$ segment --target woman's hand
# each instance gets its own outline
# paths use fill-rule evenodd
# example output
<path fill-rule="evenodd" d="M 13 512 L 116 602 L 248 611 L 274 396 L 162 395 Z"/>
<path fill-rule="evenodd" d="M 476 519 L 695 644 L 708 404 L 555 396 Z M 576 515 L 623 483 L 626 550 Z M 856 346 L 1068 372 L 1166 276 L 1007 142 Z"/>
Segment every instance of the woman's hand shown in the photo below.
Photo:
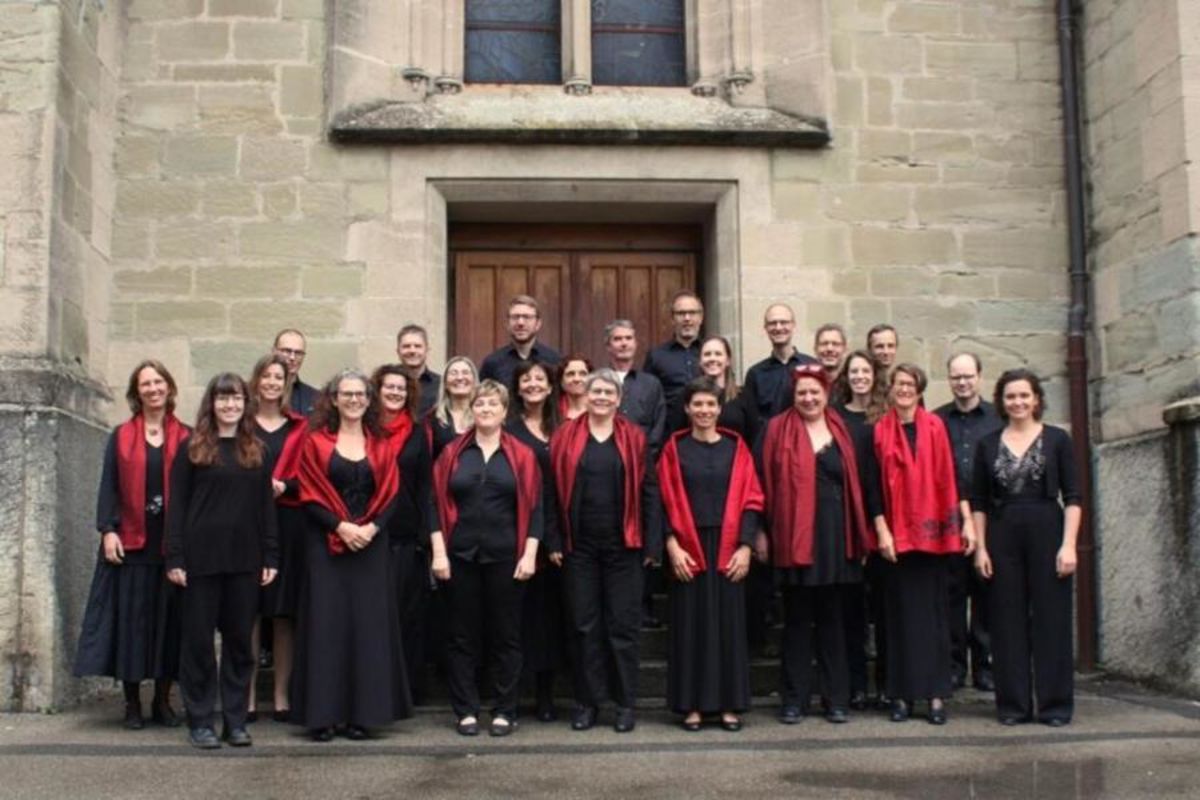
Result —
<path fill-rule="evenodd" d="M 548 560 L 557 567 L 562 567 L 564 555 L 561 551 L 558 551 L 549 553 Z"/>
<path fill-rule="evenodd" d="M 897 559 L 894 538 L 890 531 L 886 529 L 878 532 L 878 545 L 880 555 L 886 560 L 892 563 L 896 563 Z"/>
<path fill-rule="evenodd" d="M 264 567 L 262 570 L 260 582 L 261 586 L 266 586 L 273 582 L 277 578 L 278 571 L 276 568 Z"/>
<path fill-rule="evenodd" d="M 765 531 L 761 530 L 756 533 L 754 548 L 754 554 L 758 561 L 764 564 L 769 563 L 770 549 L 770 545 L 768 537 Z"/>
<path fill-rule="evenodd" d="M 751 559 L 751 548 L 747 545 L 741 545 L 735 552 L 730 559 L 725 569 L 726 575 L 730 581 L 736 583 L 742 581 L 749 574 Z"/>
<path fill-rule="evenodd" d="M 1077 554 L 1075 548 L 1064 544 L 1059 550 L 1056 557 L 1056 573 L 1059 578 L 1069 577 L 1075 573 L 1077 566 Z"/>
<path fill-rule="evenodd" d="M 536 571 L 536 550 L 527 550 L 520 560 L 517 563 L 513 576 L 516 581 L 527 581 L 535 575 Z"/>
<path fill-rule="evenodd" d="M 697 564 L 691 557 L 672 537 L 668 540 L 667 551 L 675 579 L 685 583 L 693 580 L 693 570 L 697 569 Z"/>
<path fill-rule="evenodd" d="M 970 517 L 966 517 L 964 521 L 962 529 L 963 551 L 964 555 L 969 556 L 975 553 L 978 541 L 974 525 Z"/>
<path fill-rule="evenodd" d="M 286 491 L 286 485 L 284 482 L 277 479 L 272 479 L 273 495 L 276 499 Z"/>
<path fill-rule="evenodd" d="M 451 577 L 451 571 L 449 559 L 445 554 L 434 554 L 431 563 L 431 570 L 435 578 L 440 581 L 448 581 Z"/>
<path fill-rule="evenodd" d="M 974 562 L 976 570 L 983 579 L 989 580 L 994 576 L 993 567 L 990 555 L 985 547 L 980 547 L 976 549 L 974 556 Z"/>
<path fill-rule="evenodd" d="M 369 544 L 374 534 L 367 528 L 348 521 L 343 521 L 338 525 L 336 532 L 350 550 L 356 552 L 361 550 Z"/>
<path fill-rule="evenodd" d="M 102 541 L 104 552 L 104 557 L 107 562 L 118 565 L 122 563 L 125 552 L 119 536 L 116 532 L 107 532 L 103 534 Z"/>
<path fill-rule="evenodd" d="M 175 585 L 186 588 L 187 584 L 187 578 L 186 571 L 181 568 L 174 568 L 167 571 L 166 575 L 168 580 Z"/>

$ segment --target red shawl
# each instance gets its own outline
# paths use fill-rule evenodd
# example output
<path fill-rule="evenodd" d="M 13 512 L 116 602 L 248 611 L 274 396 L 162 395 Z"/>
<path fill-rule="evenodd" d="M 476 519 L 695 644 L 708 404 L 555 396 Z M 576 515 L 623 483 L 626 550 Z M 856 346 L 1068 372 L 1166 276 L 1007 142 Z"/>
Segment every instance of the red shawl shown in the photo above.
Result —
<path fill-rule="evenodd" d="M 678 450 L 680 437 L 692 435 L 690 430 L 681 430 L 672 435 L 662 450 L 657 467 L 661 494 L 669 526 L 679 544 L 696 564 L 693 575 L 704 572 L 708 566 L 687 495 Z M 763 511 L 764 499 L 749 449 L 737 434 L 725 429 L 719 429 L 722 435 L 735 441 L 735 451 L 722 520 L 718 555 L 719 571 L 723 572 L 737 549 L 743 511 Z"/>
<path fill-rule="evenodd" d="M 392 447 L 398 455 L 403 449 L 414 427 L 413 417 L 407 409 L 399 413 L 388 423 L 383 426 L 386 434 L 392 439 Z"/>
<path fill-rule="evenodd" d="M 961 553 L 961 516 L 958 500 L 954 465 L 947 433 L 940 418 L 918 406 L 915 419 L 918 458 L 914 457 L 898 414 L 893 408 L 880 420 L 875 429 L 875 449 L 879 464 L 885 511 L 897 553 L 913 551 L 937 554 Z"/>
<path fill-rule="evenodd" d="M 307 417 L 290 409 L 285 412 L 291 427 L 285 439 L 281 453 L 276 462 L 272 477 L 275 480 L 286 482 L 297 477 L 301 455 L 308 427 Z M 282 494 L 275 501 L 280 505 L 297 507 L 301 504 L 298 498 Z"/>
<path fill-rule="evenodd" d="M 646 438 L 641 428 L 618 414 L 613 418 L 615 443 L 624 469 L 623 535 L 626 548 L 641 549 L 643 541 L 641 526 L 642 499 L 641 492 L 645 474 Z M 567 551 L 571 550 L 570 512 L 577 468 L 590 434 L 588 423 L 589 415 L 585 413 L 573 420 L 565 421 L 557 430 L 551 440 L 551 461 L 558 492 L 561 526 Z"/>
<path fill-rule="evenodd" d="M 341 496 L 329 479 L 329 465 L 336 446 L 337 434 L 321 429 L 311 431 L 304 441 L 299 463 L 300 503 L 317 503 L 336 515 L 340 519 L 362 524 L 371 520 L 383 511 L 399 490 L 399 473 L 397 460 L 389 438 L 366 435 L 366 454 L 374 477 L 375 491 L 364 514 L 352 520 Z M 327 548 L 331 555 L 340 555 L 348 549 L 336 531 L 326 531 Z"/>
<path fill-rule="evenodd" d="M 543 480 L 535 452 L 508 433 L 501 431 L 500 449 L 509 463 L 517 482 L 517 514 L 516 559 L 520 559 L 524 553 L 533 512 L 536 507 Z M 449 552 L 449 543 L 458 519 L 458 511 L 449 485 L 451 476 L 457 468 L 461 454 L 475 441 L 474 431 L 470 428 L 442 450 L 433 468 L 433 490 L 444 540 Z"/>
<path fill-rule="evenodd" d="M 797 409 L 791 408 L 770 420 L 763 443 L 763 465 L 768 524 L 772 541 L 772 560 L 776 567 L 801 567 L 813 564 L 814 533 L 817 499 L 816 456 L 804 421 Z M 838 414 L 827 407 L 824 418 L 843 461 L 843 491 L 846 559 L 860 559 L 876 547 L 873 531 L 867 524 L 856 452 L 847 427 Z"/>
<path fill-rule="evenodd" d="M 147 463 L 145 444 L 145 422 L 142 414 L 137 414 L 116 429 L 117 478 L 119 497 L 119 512 L 117 532 L 123 548 L 129 552 L 145 548 L 146 534 L 145 524 L 146 504 L 145 488 Z M 190 430 L 172 414 L 167 414 L 163 421 L 163 486 L 164 516 L 169 499 L 170 471 L 178 450 L 188 437 Z"/>

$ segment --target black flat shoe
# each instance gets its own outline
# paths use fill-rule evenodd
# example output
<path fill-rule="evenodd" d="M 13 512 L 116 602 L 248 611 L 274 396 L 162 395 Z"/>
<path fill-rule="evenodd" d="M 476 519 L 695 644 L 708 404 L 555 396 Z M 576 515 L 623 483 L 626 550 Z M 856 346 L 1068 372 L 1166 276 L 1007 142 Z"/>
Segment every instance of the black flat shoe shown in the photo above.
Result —
<path fill-rule="evenodd" d="M 836 724 L 842 724 L 847 723 L 849 719 L 847 711 L 841 708 L 830 708 L 825 713 L 825 717 L 826 721 Z"/>
<path fill-rule="evenodd" d="M 975 677 L 973 685 L 978 690 L 986 692 L 994 692 L 995 686 L 992 675 L 988 672 L 981 672 Z"/>
<path fill-rule="evenodd" d="M 893 704 L 892 699 L 881 693 L 875 698 L 875 709 L 881 711 L 890 711 Z"/>
<path fill-rule="evenodd" d="M 903 700 L 893 700 L 890 712 L 890 720 L 893 722 L 906 722 L 910 717 L 910 708 L 907 702 Z"/>
<path fill-rule="evenodd" d="M 1063 727 L 1069 724 L 1071 720 L 1064 718 L 1055 717 L 1041 720 L 1042 724 L 1055 728 Z"/>
<path fill-rule="evenodd" d="M 517 728 L 517 721 L 509 719 L 506 715 L 497 714 L 492 719 L 489 728 L 489 735 L 493 737 L 502 737 L 510 735 Z"/>
<path fill-rule="evenodd" d="M 1001 716 L 998 720 L 1000 725 L 1008 727 L 1017 726 L 1026 720 L 1016 716 Z"/>
<path fill-rule="evenodd" d="M 536 719 L 541 722 L 552 722 L 558 720 L 558 714 L 553 705 L 548 706 L 539 706 L 536 712 Z"/>
<path fill-rule="evenodd" d="M 851 696 L 849 702 L 850 709 L 858 711 L 863 711 L 867 709 L 868 705 L 868 699 L 866 693 L 862 691 L 856 691 Z"/>
<path fill-rule="evenodd" d="M 144 720 L 142 713 L 140 702 L 130 702 L 126 704 L 123 725 L 127 730 L 142 730 L 144 727 Z"/>
<path fill-rule="evenodd" d="M 571 729 L 577 731 L 585 731 L 590 729 L 595 725 L 597 712 L 596 707 L 582 706 L 578 706 L 572 711 L 571 718 Z"/>
<path fill-rule="evenodd" d="M 332 726 L 325 728 L 315 729 L 310 732 L 311 739 L 316 742 L 327 743 L 333 741 L 335 734 L 335 730 Z"/>
<path fill-rule="evenodd" d="M 723 730 L 730 732 L 738 732 L 742 730 L 743 726 L 742 720 L 738 717 L 728 718 L 722 716 L 720 724 Z"/>
<path fill-rule="evenodd" d="M 223 731 L 222 739 L 234 747 L 247 747 L 252 745 L 252 739 L 247 730 L 243 727 L 229 729 L 229 727 Z"/>
<path fill-rule="evenodd" d="M 369 732 L 364 727 L 356 725 L 348 725 L 344 734 L 347 739 L 353 741 L 363 741 L 370 738 Z"/>
<path fill-rule="evenodd" d="M 214 730 L 210 727 L 204 727 L 200 728 L 194 728 L 189 731 L 189 743 L 194 747 L 198 749 L 219 749 L 221 745 Z"/>
<path fill-rule="evenodd" d="M 803 718 L 803 714 L 800 708 L 794 705 L 785 705 L 780 708 L 777 718 L 779 722 L 783 724 L 792 725 L 800 723 Z"/>
<path fill-rule="evenodd" d="M 290 709 L 278 709 L 274 711 L 272 716 L 274 721 L 278 723 L 286 723 L 290 722 Z"/>
<path fill-rule="evenodd" d="M 702 720 L 689 721 L 685 718 L 681 723 L 682 729 L 687 732 L 699 732 L 702 728 L 703 723 Z"/>
<path fill-rule="evenodd" d="M 456 726 L 456 730 L 459 735 L 471 737 L 479 735 L 480 730 L 477 718 L 473 717 L 464 717 L 457 722 Z"/>
<path fill-rule="evenodd" d="M 170 706 L 169 704 L 163 703 L 155 703 L 152 707 L 152 711 L 151 718 L 154 723 L 160 726 L 170 728 L 175 728 L 180 726 L 182 722 L 180 718 Z"/>
<path fill-rule="evenodd" d="M 258 712 L 255 710 L 248 710 L 246 716 L 246 724 L 256 723 L 258 720 Z"/>
<path fill-rule="evenodd" d="M 937 708 L 930 708 L 927 719 L 930 724 L 940 726 L 946 724 L 948 718 L 946 710 L 944 706 Z"/>
<path fill-rule="evenodd" d="M 633 731 L 636 725 L 635 713 L 633 708 L 625 707 L 619 707 L 617 710 L 613 728 L 616 733 L 627 733 Z"/>

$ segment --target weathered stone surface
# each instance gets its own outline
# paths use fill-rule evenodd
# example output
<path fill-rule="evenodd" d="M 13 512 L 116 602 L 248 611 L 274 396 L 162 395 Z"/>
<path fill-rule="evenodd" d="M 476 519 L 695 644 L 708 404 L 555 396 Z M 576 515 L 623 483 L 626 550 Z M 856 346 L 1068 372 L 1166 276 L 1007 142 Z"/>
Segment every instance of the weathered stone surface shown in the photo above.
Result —
<path fill-rule="evenodd" d="M 149 180 L 131 180 L 122 182 L 118 187 L 116 210 L 118 216 L 124 218 L 162 218 L 190 214 L 196 211 L 198 204 L 198 193 L 194 187 L 186 184 Z"/>
<path fill-rule="evenodd" d="M 225 136 L 210 136 L 206 137 L 182 136 L 170 138 L 167 143 L 164 165 L 166 175 L 181 177 L 232 175 L 236 169 L 238 154 L 238 143 L 236 138 Z"/>
<path fill-rule="evenodd" d="M 321 221 L 317 222 L 277 222 L 249 223 L 242 226 L 240 234 L 240 252 L 243 256 L 272 258 L 319 259 L 337 259 L 342 253 L 345 235 L 344 227 L 338 224 Z"/>
<path fill-rule="evenodd" d="M 296 60 L 303 59 L 305 52 L 304 37 L 304 27 L 300 22 L 277 21 L 273 22 L 239 21 L 234 24 L 233 31 L 234 57 L 240 60 L 256 60 L 265 61 Z"/>
<path fill-rule="evenodd" d="M 113 278 L 114 288 L 120 292 L 134 296 L 157 295 L 187 295 L 191 290 L 191 269 L 186 267 L 161 267 L 148 270 L 120 270 L 115 272 Z"/>
<path fill-rule="evenodd" d="M 343 304 L 337 302 L 293 301 L 274 302 L 234 302 L 230 309 L 230 334 L 236 337 L 268 342 L 275 333 L 285 327 L 301 327 L 309 337 L 327 337 L 340 332 L 346 321 Z"/>
<path fill-rule="evenodd" d="M 172 74 L 175 80 L 181 82 L 257 82 L 266 83 L 275 81 L 275 71 L 270 65 L 256 64 L 178 64 L 173 67 Z"/>
<path fill-rule="evenodd" d="M 230 49 L 230 33 L 229 24 L 222 22 L 201 22 L 197 21 L 160 26 L 157 32 L 157 41 L 160 54 L 167 61 L 193 61 L 222 60 Z"/>
<path fill-rule="evenodd" d="M 324 89 L 319 69 L 311 66 L 283 66 L 280 71 L 280 112 L 286 116 L 317 116 L 322 112 L 324 103 Z"/>
<path fill-rule="evenodd" d="M 356 265 L 338 265 L 310 267 L 304 270 L 301 277 L 302 295 L 306 298 L 331 297 L 358 297 L 362 295 L 363 287 L 363 269 Z"/>
<path fill-rule="evenodd" d="M 297 177 L 304 172 L 306 160 L 306 146 L 302 141 L 273 138 L 243 137 L 238 175 L 244 180 L 277 180 L 282 178 Z"/>
<path fill-rule="evenodd" d="M 853 257 L 856 263 L 864 265 L 885 265 L 896 264 L 911 265 L 942 264 L 954 261 L 956 256 L 956 246 L 953 234 L 948 231 L 936 230 L 917 230 L 861 227 L 853 230 L 851 239 Z"/>
<path fill-rule="evenodd" d="M 270 18 L 278 15 L 280 4 L 279 0 L 208 0 L 208 16 L 213 17 L 261 17 Z"/>
<path fill-rule="evenodd" d="M 203 12 L 204 0 L 130 0 L 127 12 L 131 19 L 146 20 L 166 20 L 184 18 L 197 17 Z"/>
<path fill-rule="evenodd" d="M 158 229 L 155 241 L 155 253 L 161 259 L 218 259 L 231 255 L 235 248 L 235 234 L 233 224 L 225 222 L 210 222 L 180 221 Z"/>
<path fill-rule="evenodd" d="M 220 298 L 244 298 L 279 299 L 292 297 L 296 294 L 299 275 L 294 267 L 269 267 L 265 266 L 223 267 L 212 266 L 196 269 L 196 295 Z"/>
<path fill-rule="evenodd" d="M 137 334 L 145 339 L 173 336 L 200 336 L 224 334 L 228 328 L 225 304 L 204 300 L 138 302 L 136 308 Z"/>
<path fill-rule="evenodd" d="M 216 218 L 227 217 L 253 217 L 257 215 L 258 209 L 254 185 L 231 181 L 210 181 L 205 183 L 201 195 L 201 208 L 204 215 Z"/>
<path fill-rule="evenodd" d="M 150 129 L 169 131 L 185 127 L 193 121 L 196 115 L 196 101 L 195 90 L 189 86 L 168 86 L 146 85 L 129 88 L 124 104 L 124 117 L 130 124 Z"/>

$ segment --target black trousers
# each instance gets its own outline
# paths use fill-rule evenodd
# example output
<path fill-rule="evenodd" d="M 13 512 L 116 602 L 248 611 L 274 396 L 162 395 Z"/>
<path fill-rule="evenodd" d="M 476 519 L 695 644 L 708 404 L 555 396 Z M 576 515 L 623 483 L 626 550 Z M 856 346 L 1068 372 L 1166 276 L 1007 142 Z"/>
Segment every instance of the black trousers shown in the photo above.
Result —
<path fill-rule="evenodd" d="M 868 692 L 868 658 L 867 649 L 868 627 L 867 597 L 865 583 L 843 584 L 843 618 L 845 635 L 846 653 L 850 693 L 864 693 Z"/>
<path fill-rule="evenodd" d="M 251 634 L 259 600 L 259 576 L 256 572 L 212 575 L 189 575 L 182 602 L 182 645 L 180 663 L 180 687 L 190 727 L 213 727 L 218 690 L 218 671 L 214 649 L 214 630 L 221 633 L 219 688 L 223 720 L 226 730 L 245 726 L 254 660 L 251 644 Z"/>
<path fill-rule="evenodd" d="M 564 574 L 571 611 L 574 644 L 570 649 L 573 657 L 576 701 L 580 705 L 593 707 L 609 696 L 620 707 L 632 707 L 636 701 L 639 663 L 641 608 L 643 571 L 641 551 L 615 546 L 577 547 L 566 557 Z"/>
<path fill-rule="evenodd" d="M 950 640 L 947 619 L 948 592 L 946 586 L 947 560 L 958 556 L 907 552 L 899 555 L 897 563 L 886 566 L 887 674 L 887 693 L 891 698 L 907 700 L 945 698 L 951 694 Z"/>
<path fill-rule="evenodd" d="M 988 582 L 981 579 L 973 565 L 973 556 L 951 556 L 948 563 L 949 623 L 951 642 L 952 675 L 965 682 L 969 667 L 976 682 L 983 673 L 991 670 L 990 640 L 987 621 L 988 609 Z"/>
<path fill-rule="evenodd" d="M 484 630 L 486 625 L 486 649 L 495 700 L 494 712 L 513 719 L 517 713 L 523 656 L 521 632 L 522 602 L 525 585 L 514 579 L 515 560 L 484 564 L 451 558 L 451 579 L 448 583 L 450 627 L 447 649 L 447 678 L 452 707 L 457 717 L 478 716 L 481 704 L 477 673 L 485 652 Z"/>
<path fill-rule="evenodd" d="M 873 554 L 868 558 L 864 571 L 864 588 L 866 595 L 867 614 L 874 636 L 874 650 L 875 654 L 874 673 L 876 692 L 883 697 L 887 695 L 888 634 L 887 627 L 887 578 L 891 565 L 878 554 Z"/>
<path fill-rule="evenodd" d="M 1036 685 L 1036 716 L 1042 721 L 1057 719 L 1069 721 L 1073 712 L 1073 651 L 1072 628 L 1073 580 L 1056 576 L 1056 554 L 1062 543 L 1063 513 L 1057 504 L 1048 502 L 1011 503 L 996 517 L 988 516 L 987 545 L 993 564 L 990 616 L 997 709 L 999 716 L 1032 717 L 1034 712 L 1033 693 Z"/>
<path fill-rule="evenodd" d="M 829 708 L 847 709 L 849 700 L 849 677 L 845 634 L 844 609 L 848 586 L 835 584 L 822 586 L 784 586 L 783 591 L 785 625 L 783 634 L 782 685 L 781 699 L 783 705 L 795 705 L 806 713 L 811 695 L 812 666 L 815 640 L 821 694 Z"/>
<path fill-rule="evenodd" d="M 426 660 L 426 619 L 430 597 L 429 554 L 412 540 L 400 540 L 389 542 L 393 584 L 396 592 L 401 636 L 407 673 L 414 702 L 419 703 L 425 698 L 427 673 Z"/>

